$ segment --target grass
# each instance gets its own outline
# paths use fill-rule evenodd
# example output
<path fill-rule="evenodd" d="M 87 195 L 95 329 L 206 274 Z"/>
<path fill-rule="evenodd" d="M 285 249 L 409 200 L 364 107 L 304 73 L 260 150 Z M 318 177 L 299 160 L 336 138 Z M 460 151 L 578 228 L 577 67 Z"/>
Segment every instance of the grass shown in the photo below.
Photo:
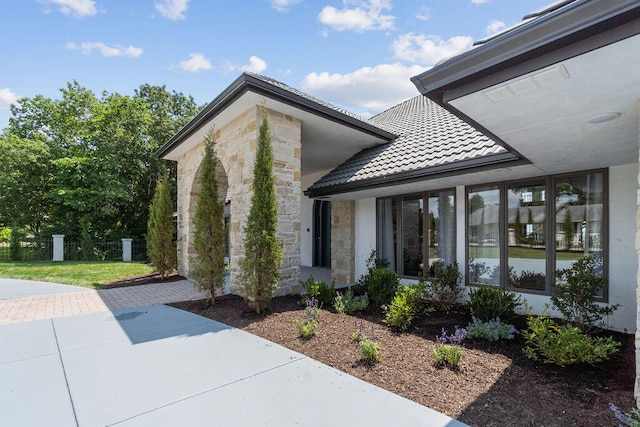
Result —
<path fill-rule="evenodd" d="M 96 289 L 100 289 L 102 285 L 116 279 L 131 276 L 150 273 L 154 270 L 144 263 L 128 262 L 116 262 L 66 261 L 62 262 L 44 261 L 18 261 L 14 262 L 0 262 L 0 277 L 58 283 L 73 285 Z"/>
<path fill-rule="evenodd" d="M 545 259 L 546 254 L 544 249 L 540 249 L 520 247 L 509 247 L 508 252 L 508 256 L 511 258 L 538 259 Z M 472 258 L 499 258 L 499 247 L 486 247 L 488 246 L 479 247 L 469 246 L 469 256 Z M 578 251 L 571 252 L 567 251 L 556 251 L 556 260 L 579 260 L 584 254 Z"/>

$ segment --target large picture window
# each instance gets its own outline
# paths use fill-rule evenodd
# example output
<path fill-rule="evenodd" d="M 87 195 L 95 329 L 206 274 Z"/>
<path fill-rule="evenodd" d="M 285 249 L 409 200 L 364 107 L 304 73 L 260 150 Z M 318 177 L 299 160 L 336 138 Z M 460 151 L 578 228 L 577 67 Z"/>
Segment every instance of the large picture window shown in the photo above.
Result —
<path fill-rule="evenodd" d="M 455 258 L 455 199 L 453 190 L 438 191 L 377 199 L 377 248 L 378 256 L 388 260 L 391 268 L 395 270 L 399 275 L 407 277 L 421 277 L 428 276 L 433 263 L 439 260 L 449 263 L 453 262 Z"/>
<path fill-rule="evenodd" d="M 472 284 L 482 284 L 500 286 L 519 291 L 550 294 L 555 270 L 570 268 L 574 262 L 585 256 L 592 256 L 597 260 L 598 273 L 606 276 L 606 255 L 605 251 L 606 233 L 606 171 L 597 171 L 467 188 L 467 283 Z"/>

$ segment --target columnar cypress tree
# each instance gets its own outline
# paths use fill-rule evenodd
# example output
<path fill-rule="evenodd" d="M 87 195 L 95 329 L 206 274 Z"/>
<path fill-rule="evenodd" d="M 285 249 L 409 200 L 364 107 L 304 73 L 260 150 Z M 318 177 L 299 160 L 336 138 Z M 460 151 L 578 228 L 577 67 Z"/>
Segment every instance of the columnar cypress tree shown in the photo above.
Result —
<path fill-rule="evenodd" d="M 216 289 L 222 289 L 224 284 L 225 268 L 225 234 L 223 218 L 224 212 L 224 202 L 218 193 L 218 182 L 216 172 L 218 161 L 215 151 L 215 141 L 210 131 L 205 138 L 205 155 L 201 164 L 200 178 L 201 186 L 197 195 L 196 208 L 194 219 L 194 240 L 193 244 L 195 255 L 192 259 L 191 274 L 196 281 L 196 285 L 201 289 L 209 292 L 211 305 L 215 303 Z"/>
<path fill-rule="evenodd" d="M 166 171 L 158 180 L 153 198 L 150 207 L 147 236 L 147 253 L 152 263 L 160 274 L 162 281 L 176 266 L 176 249 L 173 241 L 173 237 L 175 233 L 175 227 L 173 221 L 173 209 L 170 192 L 170 187 L 168 175 Z"/>
<path fill-rule="evenodd" d="M 277 239 L 277 205 L 275 189 L 275 178 L 273 174 L 273 151 L 268 122 L 265 114 L 259 133 L 259 138 L 254 166 L 253 191 L 250 210 L 244 230 L 245 257 L 240 263 L 241 270 L 240 281 L 245 291 L 245 299 L 251 308 L 260 313 L 267 307 L 277 288 L 282 257 L 282 249 Z"/>

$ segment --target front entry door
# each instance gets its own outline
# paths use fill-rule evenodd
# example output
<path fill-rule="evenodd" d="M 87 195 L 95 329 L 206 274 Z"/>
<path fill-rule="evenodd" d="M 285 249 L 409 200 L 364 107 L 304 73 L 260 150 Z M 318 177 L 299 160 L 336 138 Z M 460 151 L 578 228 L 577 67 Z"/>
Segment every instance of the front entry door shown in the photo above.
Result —
<path fill-rule="evenodd" d="M 330 201 L 314 200 L 314 212 L 313 235 L 314 239 L 313 260 L 313 267 L 331 268 L 331 206 Z"/>

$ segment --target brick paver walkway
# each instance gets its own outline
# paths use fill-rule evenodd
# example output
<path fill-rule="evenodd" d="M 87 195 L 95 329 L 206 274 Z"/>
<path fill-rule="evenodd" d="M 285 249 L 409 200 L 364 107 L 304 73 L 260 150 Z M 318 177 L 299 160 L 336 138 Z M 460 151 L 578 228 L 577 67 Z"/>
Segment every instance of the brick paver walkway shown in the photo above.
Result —
<path fill-rule="evenodd" d="M 185 280 L 180 281 L 102 290 L 81 290 L 77 292 L 46 295 L 40 295 L 0 300 L 0 325 L 84 314 L 175 302 L 200 299 L 205 298 L 205 294 L 195 288 L 192 282 Z"/>

